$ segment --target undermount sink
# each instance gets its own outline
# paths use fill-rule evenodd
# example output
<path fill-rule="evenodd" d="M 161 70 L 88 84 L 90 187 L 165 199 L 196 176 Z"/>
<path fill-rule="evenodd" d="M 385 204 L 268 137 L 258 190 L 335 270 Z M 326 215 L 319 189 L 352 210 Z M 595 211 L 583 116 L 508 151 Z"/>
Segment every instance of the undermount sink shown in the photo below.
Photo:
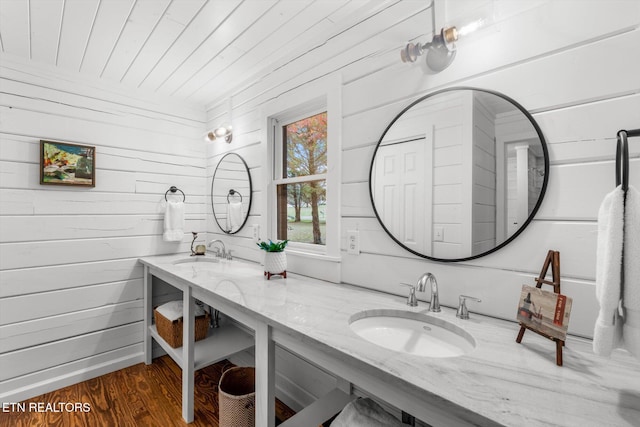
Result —
<path fill-rule="evenodd" d="M 192 256 L 190 257 L 177 260 L 172 263 L 174 265 L 186 264 L 195 263 L 218 263 L 219 261 L 218 259 L 209 257 L 196 256 Z"/>
<path fill-rule="evenodd" d="M 399 352 L 426 357 L 441 358 L 462 356 L 473 351 L 476 345 L 475 340 L 471 334 L 453 323 L 427 314 L 399 310 L 383 309 L 365 311 L 354 314 L 349 320 L 350 327 L 357 334 L 368 341 L 385 348 Z"/>

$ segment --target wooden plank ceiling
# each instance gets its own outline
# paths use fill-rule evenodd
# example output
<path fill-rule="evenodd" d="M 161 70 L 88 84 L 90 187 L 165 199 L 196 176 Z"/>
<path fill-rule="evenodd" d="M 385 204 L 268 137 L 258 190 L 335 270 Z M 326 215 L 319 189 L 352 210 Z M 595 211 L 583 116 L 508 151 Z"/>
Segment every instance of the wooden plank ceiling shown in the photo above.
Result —
<path fill-rule="evenodd" d="M 386 0 L 0 0 L 0 49 L 6 58 L 15 57 L 66 72 L 78 73 L 84 77 L 120 84 L 125 88 L 171 96 L 187 102 L 205 105 L 232 94 L 234 90 L 254 83 L 275 70 L 398 1 Z"/>

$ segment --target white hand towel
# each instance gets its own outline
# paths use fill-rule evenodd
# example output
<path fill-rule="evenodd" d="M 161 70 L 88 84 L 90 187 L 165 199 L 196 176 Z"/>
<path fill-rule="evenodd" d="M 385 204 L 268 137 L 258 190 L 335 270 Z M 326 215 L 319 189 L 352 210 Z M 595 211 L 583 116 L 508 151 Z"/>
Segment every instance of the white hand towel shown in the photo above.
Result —
<path fill-rule="evenodd" d="M 624 193 L 620 186 L 606 195 L 599 209 L 598 218 L 597 252 L 596 267 L 596 295 L 600 308 L 594 331 L 593 349 L 595 353 L 604 356 L 609 356 L 612 350 L 620 345 L 622 331 L 622 320 L 617 312 L 621 297 L 622 250 L 623 246 L 624 202 Z"/>
<path fill-rule="evenodd" d="M 184 219 L 185 207 L 183 202 L 179 201 L 167 201 L 164 219 L 164 226 L 163 241 L 182 241 L 184 234 Z"/>
<path fill-rule="evenodd" d="M 624 348 L 640 360 L 640 192 L 630 185 L 626 195 L 625 209 L 624 240 L 624 268 L 623 301 L 624 313 L 623 340 Z"/>
<path fill-rule="evenodd" d="M 231 202 L 227 204 L 227 230 L 230 232 L 234 232 L 238 230 L 242 226 L 244 219 L 242 202 Z"/>

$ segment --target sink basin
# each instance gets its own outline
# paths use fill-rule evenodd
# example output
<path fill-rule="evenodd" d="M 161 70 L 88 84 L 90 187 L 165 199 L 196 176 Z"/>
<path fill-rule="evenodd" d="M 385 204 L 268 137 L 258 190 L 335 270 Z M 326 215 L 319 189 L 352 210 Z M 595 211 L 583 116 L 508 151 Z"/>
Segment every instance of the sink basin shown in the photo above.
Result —
<path fill-rule="evenodd" d="M 357 334 L 368 341 L 385 348 L 399 352 L 426 357 L 440 358 L 461 356 L 469 353 L 474 350 L 476 343 L 472 335 L 455 324 L 437 317 L 420 313 L 398 310 L 378 309 L 380 310 L 368 310 L 354 314 L 349 320 L 350 327 Z"/>
<path fill-rule="evenodd" d="M 192 256 L 192 257 L 185 258 L 177 260 L 172 263 L 174 265 L 186 264 L 197 263 L 218 263 L 219 261 L 218 259 L 209 257 L 196 256 Z"/>

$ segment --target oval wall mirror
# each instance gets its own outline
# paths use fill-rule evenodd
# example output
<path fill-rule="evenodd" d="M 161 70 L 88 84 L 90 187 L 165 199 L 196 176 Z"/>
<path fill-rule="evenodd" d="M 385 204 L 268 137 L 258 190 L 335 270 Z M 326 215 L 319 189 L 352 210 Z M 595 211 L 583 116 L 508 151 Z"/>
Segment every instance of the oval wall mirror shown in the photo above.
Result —
<path fill-rule="evenodd" d="M 434 92 L 415 101 L 394 118 L 382 135 L 374 152 L 369 177 L 371 199 L 376 216 L 387 233 L 400 245 L 416 255 L 438 261 L 461 261 L 481 257 L 502 248 L 515 238 L 530 222 L 541 204 L 548 181 L 549 163 L 547 147 L 541 131 L 534 119 L 521 105 L 504 95 L 493 91 L 467 87 L 459 87 Z"/>
<path fill-rule="evenodd" d="M 227 153 L 219 162 L 213 175 L 211 190 L 211 203 L 215 220 L 222 231 L 228 234 L 234 234 L 242 229 L 247 220 L 251 206 L 252 190 L 251 176 L 247 165 L 243 158 L 235 153 Z"/>

